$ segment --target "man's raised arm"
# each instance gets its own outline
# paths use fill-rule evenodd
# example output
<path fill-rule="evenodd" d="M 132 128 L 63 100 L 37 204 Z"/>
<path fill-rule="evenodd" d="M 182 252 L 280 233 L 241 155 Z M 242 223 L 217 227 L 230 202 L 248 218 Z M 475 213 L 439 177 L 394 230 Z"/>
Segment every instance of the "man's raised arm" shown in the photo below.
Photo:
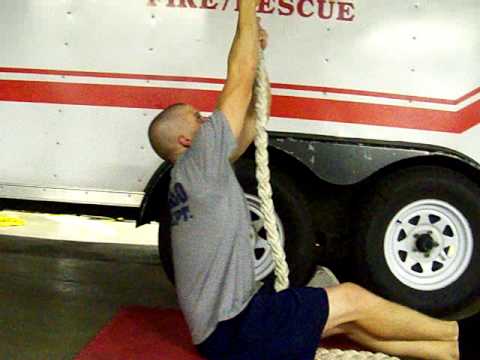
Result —
<path fill-rule="evenodd" d="M 231 155 L 230 160 L 233 163 L 246 151 L 255 138 L 256 134 L 257 116 L 255 108 L 256 102 L 256 95 L 253 89 L 253 95 L 249 104 L 244 121 L 244 125 L 240 135 L 237 140 L 237 147 Z M 261 27 L 260 20 L 258 21 L 259 27 L 259 37 L 260 47 L 264 50 L 266 49 L 268 42 L 268 33 Z M 271 95 L 270 83 L 267 75 L 266 89 L 267 95 L 267 107 L 268 115 L 270 115 Z"/>
<path fill-rule="evenodd" d="M 245 118 L 252 96 L 253 83 L 255 79 L 258 60 L 258 27 L 256 17 L 256 12 L 257 0 L 240 0 L 237 30 L 230 51 L 228 59 L 228 66 L 226 82 L 218 101 L 217 108 L 225 114 L 229 122 L 232 131 L 236 139 L 240 137 L 244 124 Z"/>

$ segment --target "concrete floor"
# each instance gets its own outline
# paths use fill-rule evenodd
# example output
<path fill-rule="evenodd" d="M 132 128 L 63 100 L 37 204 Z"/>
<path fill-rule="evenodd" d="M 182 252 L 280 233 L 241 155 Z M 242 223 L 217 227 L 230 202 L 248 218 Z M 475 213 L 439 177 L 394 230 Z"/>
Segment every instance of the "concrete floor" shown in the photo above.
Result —
<path fill-rule="evenodd" d="M 7 237 L 0 235 L 0 360 L 43 360 L 72 359 L 111 318 L 123 306 L 132 304 L 167 307 L 177 307 L 174 290 L 166 278 L 158 262 L 156 247 L 149 246 L 90 244 Z"/>
<path fill-rule="evenodd" d="M 159 263 L 156 246 L 144 245 L 107 244 L 38 239 L 0 235 L 0 360 L 70 360 L 79 352 L 116 313 L 122 306 L 135 304 L 140 305 L 174 308 L 178 307 L 174 289 L 167 279 Z M 476 352 L 473 359 L 480 358 Z"/>

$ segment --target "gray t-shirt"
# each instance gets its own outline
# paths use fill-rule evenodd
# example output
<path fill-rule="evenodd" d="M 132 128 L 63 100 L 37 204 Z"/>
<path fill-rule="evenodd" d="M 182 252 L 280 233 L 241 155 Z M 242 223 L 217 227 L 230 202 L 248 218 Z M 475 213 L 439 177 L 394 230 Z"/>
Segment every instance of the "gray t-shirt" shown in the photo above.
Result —
<path fill-rule="evenodd" d="M 251 224 L 246 199 L 229 161 L 229 156 L 236 147 L 236 143 L 227 120 L 222 112 L 216 111 L 201 127 L 194 139 L 192 145 L 177 161 L 172 169 L 169 193 L 169 205 L 172 218 L 171 235 L 176 287 L 179 303 L 188 324 L 194 344 L 198 344 L 205 340 L 214 330 L 218 322 L 232 318 L 242 311 L 261 286 L 254 278 L 254 243 L 250 236 Z"/>

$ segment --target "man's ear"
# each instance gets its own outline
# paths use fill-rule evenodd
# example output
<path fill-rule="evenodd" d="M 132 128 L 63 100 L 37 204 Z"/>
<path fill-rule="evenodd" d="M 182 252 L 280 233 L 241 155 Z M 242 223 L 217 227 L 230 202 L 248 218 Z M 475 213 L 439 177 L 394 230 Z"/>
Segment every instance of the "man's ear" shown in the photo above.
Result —
<path fill-rule="evenodd" d="M 178 143 L 185 147 L 190 147 L 192 142 L 192 139 L 183 135 L 179 135 L 177 141 L 178 139 Z"/>

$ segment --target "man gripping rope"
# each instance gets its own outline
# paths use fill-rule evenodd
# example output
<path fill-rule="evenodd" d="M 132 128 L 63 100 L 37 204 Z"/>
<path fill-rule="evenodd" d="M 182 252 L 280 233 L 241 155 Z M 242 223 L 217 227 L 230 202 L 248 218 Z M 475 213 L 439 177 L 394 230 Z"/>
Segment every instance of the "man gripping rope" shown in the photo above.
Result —
<path fill-rule="evenodd" d="M 210 360 L 313 360 L 321 338 L 342 333 L 370 349 L 400 356 L 442 360 L 459 358 L 458 341 L 458 323 L 434 319 L 402 306 L 383 299 L 352 283 L 346 283 L 325 289 L 308 287 L 292 288 L 276 293 L 254 279 L 254 249 L 250 238 L 251 224 L 245 196 L 236 178 L 231 165 L 251 143 L 255 135 L 255 118 L 253 88 L 258 60 L 258 46 L 266 47 L 267 35 L 256 19 L 257 0 L 240 0 L 237 30 L 229 53 L 227 78 L 214 112 L 209 118 L 202 117 L 197 109 L 187 104 L 175 104 L 162 111 L 150 124 L 149 135 L 152 147 L 161 158 L 174 164 L 171 174 L 170 192 L 171 232 L 176 289 L 180 306 L 188 324 L 194 342 L 201 354 Z"/>

